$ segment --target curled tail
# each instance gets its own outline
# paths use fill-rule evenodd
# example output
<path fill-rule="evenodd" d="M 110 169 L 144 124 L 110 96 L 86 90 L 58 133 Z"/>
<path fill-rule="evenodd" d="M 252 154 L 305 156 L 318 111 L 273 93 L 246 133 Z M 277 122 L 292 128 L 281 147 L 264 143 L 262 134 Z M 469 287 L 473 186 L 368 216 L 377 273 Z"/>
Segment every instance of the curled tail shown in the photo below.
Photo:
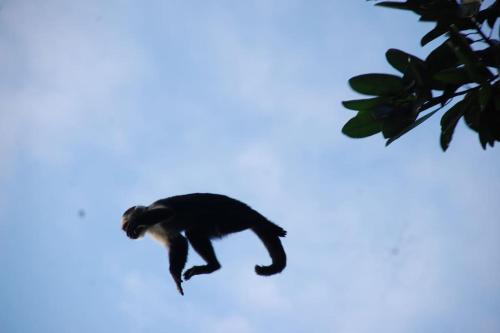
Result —
<path fill-rule="evenodd" d="M 255 265 L 255 270 L 257 274 L 266 276 L 279 273 L 286 267 L 286 254 L 279 237 L 286 237 L 286 231 L 272 222 L 267 221 L 252 228 L 255 233 L 263 243 L 267 250 L 272 260 L 272 264 L 268 266 Z"/>

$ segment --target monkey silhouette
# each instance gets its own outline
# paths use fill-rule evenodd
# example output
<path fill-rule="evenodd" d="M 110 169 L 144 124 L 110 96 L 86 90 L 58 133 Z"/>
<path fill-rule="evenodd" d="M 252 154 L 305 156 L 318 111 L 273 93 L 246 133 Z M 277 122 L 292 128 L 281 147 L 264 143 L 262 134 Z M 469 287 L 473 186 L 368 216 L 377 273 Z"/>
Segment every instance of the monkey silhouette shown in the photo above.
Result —
<path fill-rule="evenodd" d="M 184 295 L 182 284 L 182 277 L 187 280 L 196 275 L 212 273 L 221 267 L 213 248 L 211 240 L 221 238 L 229 234 L 249 229 L 257 235 L 266 248 L 272 260 L 269 266 L 255 265 L 255 272 L 259 275 L 267 276 L 279 273 L 286 267 L 286 254 L 279 237 L 286 237 L 286 231 L 243 202 L 237 200 L 224 195 L 207 193 L 193 193 L 174 196 L 159 200 L 148 206 L 134 206 L 126 210 L 122 217 L 122 228 L 130 239 L 138 239 L 147 233 L 167 247 L 169 251 L 169 270 L 181 295 Z M 207 264 L 195 266 L 188 269 L 182 274 L 187 260 L 188 248 L 188 242 Z"/>

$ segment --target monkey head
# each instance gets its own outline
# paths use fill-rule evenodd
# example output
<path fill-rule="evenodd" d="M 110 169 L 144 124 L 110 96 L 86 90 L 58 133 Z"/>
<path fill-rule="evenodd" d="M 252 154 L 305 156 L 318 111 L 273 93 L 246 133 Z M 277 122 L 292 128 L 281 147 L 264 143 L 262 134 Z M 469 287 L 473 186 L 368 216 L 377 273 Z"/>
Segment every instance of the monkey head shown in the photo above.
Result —
<path fill-rule="evenodd" d="M 147 210 L 147 206 L 142 206 L 138 205 L 140 206 L 134 206 L 126 210 L 122 216 L 122 221 L 121 219 L 122 226 L 122 230 L 126 232 L 127 232 L 130 225 L 134 225 L 138 218 Z M 137 238 L 143 237 L 147 229 L 146 226 L 132 226 L 136 229 L 137 235 L 136 239 Z"/>

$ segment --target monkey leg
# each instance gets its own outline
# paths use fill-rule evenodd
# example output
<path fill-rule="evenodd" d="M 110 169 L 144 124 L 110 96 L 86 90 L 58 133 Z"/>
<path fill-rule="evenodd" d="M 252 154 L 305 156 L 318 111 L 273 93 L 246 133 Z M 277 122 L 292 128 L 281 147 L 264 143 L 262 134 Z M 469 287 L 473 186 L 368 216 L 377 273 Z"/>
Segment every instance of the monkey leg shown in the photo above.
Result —
<path fill-rule="evenodd" d="M 169 262 L 170 266 L 169 269 L 172 276 L 176 284 L 177 288 L 181 295 L 184 295 L 184 293 L 181 285 L 182 281 L 182 272 L 185 266 L 187 260 L 188 248 L 188 243 L 185 237 L 179 234 L 175 237 L 169 239 Z"/>
<path fill-rule="evenodd" d="M 221 266 L 217 259 L 210 239 L 206 236 L 190 232 L 186 232 L 186 235 L 191 245 L 196 252 L 204 259 L 207 264 L 206 265 L 194 266 L 190 268 L 184 272 L 184 279 L 189 280 L 192 276 L 202 274 L 208 274 L 218 270 Z"/>

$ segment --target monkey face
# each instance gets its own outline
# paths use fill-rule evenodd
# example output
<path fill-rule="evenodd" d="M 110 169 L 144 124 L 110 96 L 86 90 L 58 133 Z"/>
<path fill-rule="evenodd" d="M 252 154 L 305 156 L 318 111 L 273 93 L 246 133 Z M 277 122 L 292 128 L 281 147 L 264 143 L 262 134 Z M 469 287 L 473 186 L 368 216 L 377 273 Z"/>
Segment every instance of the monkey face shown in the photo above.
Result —
<path fill-rule="evenodd" d="M 130 224 L 133 224 L 135 219 L 145 212 L 147 208 L 144 206 L 133 206 L 125 211 L 122 217 L 121 224 L 122 222 L 122 230 L 126 232 L 127 232 L 128 229 Z M 142 237 L 145 233 L 147 228 L 146 227 L 142 227 L 142 229 L 139 225 L 138 230 L 137 230 L 139 234 L 137 238 Z"/>

